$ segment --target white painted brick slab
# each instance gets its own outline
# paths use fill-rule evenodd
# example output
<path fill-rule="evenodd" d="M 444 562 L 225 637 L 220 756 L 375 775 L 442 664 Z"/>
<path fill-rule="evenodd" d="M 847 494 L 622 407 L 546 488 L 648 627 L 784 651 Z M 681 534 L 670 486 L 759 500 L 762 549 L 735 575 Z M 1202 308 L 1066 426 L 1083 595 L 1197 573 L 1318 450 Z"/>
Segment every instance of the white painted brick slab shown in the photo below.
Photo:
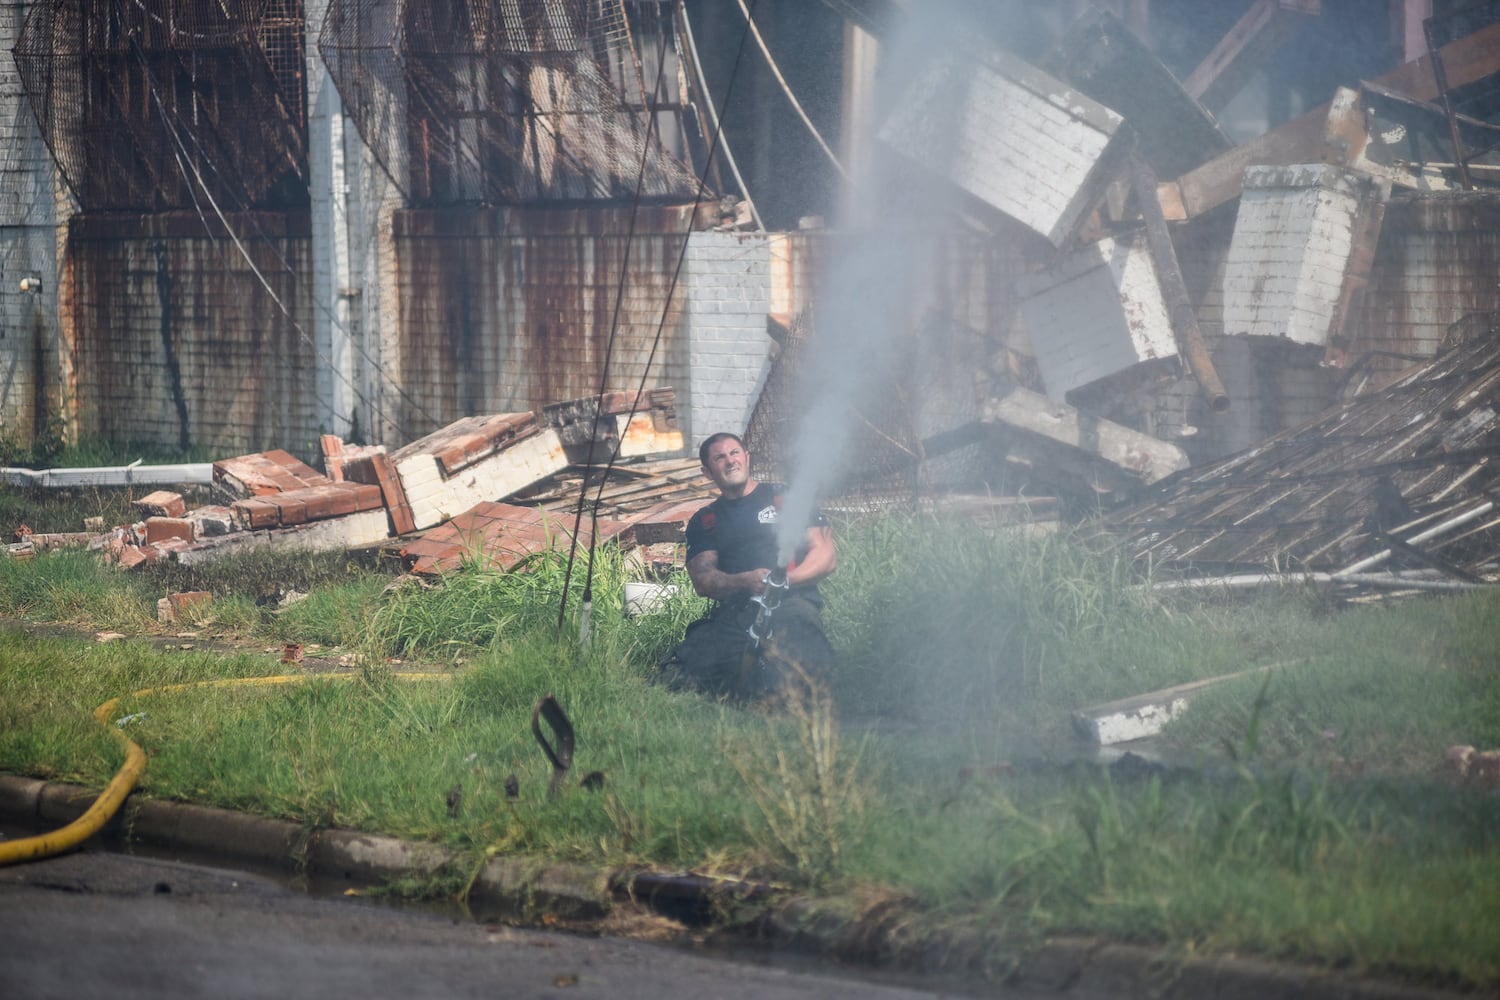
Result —
<path fill-rule="evenodd" d="M 1119 240 L 1104 240 L 1071 254 L 1049 269 L 1017 283 L 1023 317 L 1031 335 L 1033 351 L 1049 397 L 1060 400 L 1070 390 L 1124 370 L 1143 361 L 1177 356 L 1176 342 L 1143 233 Z"/>

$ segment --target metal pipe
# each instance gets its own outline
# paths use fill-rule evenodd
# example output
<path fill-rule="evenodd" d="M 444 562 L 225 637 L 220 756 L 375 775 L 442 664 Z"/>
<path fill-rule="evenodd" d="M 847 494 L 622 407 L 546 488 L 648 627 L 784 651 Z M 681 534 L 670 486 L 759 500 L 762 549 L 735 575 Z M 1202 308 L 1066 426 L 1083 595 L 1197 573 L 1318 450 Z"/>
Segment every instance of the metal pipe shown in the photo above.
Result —
<path fill-rule="evenodd" d="M 6 485 L 36 488 L 58 488 L 84 486 L 130 486 L 135 485 L 208 484 L 212 482 L 212 463 L 195 463 L 171 465 L 143 465 L 134 463 L 124 466 L 51 469 L 39 471 L 14 467 L 0 468 L 0 481 Z"/>
<path fill-rule="evenodd" d="M 1268 586 L 1310 585 L 1329 586 L 1352 584 L 1391 589 L 1415 589 L 1437 591 L 1464 591 L 1484 589 L 1495 585 L 1435 578 L 1430 574 L 1415 574 L 1404 576 L 1392 574 L 1357 574 L 1341 575 L 1325 572 L 1298 574 L 1238 574 L 1219 577 L 1204 577 L 1153 582 L 1145 588 L 1155 591 L 1219 589 L 1239 590 Z"/>
<path fill-rule="evenodd" d="M 1466 513 L 1457 516 L 1416 535 L 1406 540 L 1408 544 L 1419 544 L 1430 539 L 1485 515 L 1495 508 L 1494 501 L 1489 501 Z M 1386 561 L 1393 554 L 1391 549 L 1385 549 L 1334 573 L 1338 577 L 1343 577 L 1363 571 Z"/>

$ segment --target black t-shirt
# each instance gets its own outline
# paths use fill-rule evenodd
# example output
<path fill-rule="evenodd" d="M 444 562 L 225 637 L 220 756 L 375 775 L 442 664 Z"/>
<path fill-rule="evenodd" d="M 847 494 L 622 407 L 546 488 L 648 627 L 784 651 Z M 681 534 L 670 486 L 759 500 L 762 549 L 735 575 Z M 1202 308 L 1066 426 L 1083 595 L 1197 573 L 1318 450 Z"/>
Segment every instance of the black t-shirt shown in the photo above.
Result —
<path fill-rule="evenodd" d="M 689 562 L 704 551 L 717 551 L 719 570 L 731 574 L 759 568 L 776 568 L 779 556 L 778 531 L 786 487 L 776 483 L 759 483 L 751 493 L 738 499 L 719 498 L 697 512 L 686 527 L 687 558 Z M 809 526 L 826 526 L 828 521 L 821 511 L 815 510 Z M 796 588 L 798 592 L 816 600 L 817 592 L 815 583 Z M 800 548 L 793 559 L 798 560 L 806 556 L 805 548 Z"/>

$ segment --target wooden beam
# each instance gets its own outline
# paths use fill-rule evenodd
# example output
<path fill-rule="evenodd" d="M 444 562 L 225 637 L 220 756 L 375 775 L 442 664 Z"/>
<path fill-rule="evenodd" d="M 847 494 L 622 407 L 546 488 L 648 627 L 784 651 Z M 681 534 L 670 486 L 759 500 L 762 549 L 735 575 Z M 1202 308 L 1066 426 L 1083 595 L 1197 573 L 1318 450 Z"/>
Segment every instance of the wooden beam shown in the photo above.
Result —
<path fill-rule="evenodd" d="M 1184 90 L 1212 111 L 1221 109 L 1242 89 L 1266 58 L 1297 31 L 1308 18 L 1321 14 L 1321 0 L 1256 0 L 1249 9 L 1184 81 Z"/>
<path fill-rule="evenodd" d="M 1250 165 L 1287 165 L 1305 162 L 1330 162 L 1347 165 L 1348 152 L 1324 141 L 1332 106 L 1329 102 L 1262 135 L 1181 176 L 1162 205 L 1169 218 L 1177 218 L 1169 210 L 1174 200 L 1180 203 L 1181 218 L 1192 218 L 1239 196 L 1244 168 Z M 1440 52 L 1450 88 L 1458 88 L 1500 72 L 1500 24 L 1496 24 L 1444 46 Z M 1418 100 L 1431 101 L 1439 96 L 1429 57 L 1424 56 L 1381 76 L 1374 82 Z"/>

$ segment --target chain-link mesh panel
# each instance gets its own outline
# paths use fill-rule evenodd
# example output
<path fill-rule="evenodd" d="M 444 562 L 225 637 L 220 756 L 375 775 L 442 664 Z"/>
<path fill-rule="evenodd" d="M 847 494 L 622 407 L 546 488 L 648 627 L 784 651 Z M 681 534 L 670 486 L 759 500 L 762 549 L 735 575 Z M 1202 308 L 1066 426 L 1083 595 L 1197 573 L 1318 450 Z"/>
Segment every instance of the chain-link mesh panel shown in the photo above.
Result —
<path fill-rule="evenodd" d="M 19 35 L 15 57 L 24 88 L 61 173 L 85 210 L 208 210 L 210 201 L 223 210 L 284 207 L 289 199 L 305 202 L 305 105 L 302 7 L 298 0 L 222 0 L 211 5 L 184 0 L 53 0 L 32 7 Z"/>
<path fill-rule="evenodd" d="M 910 389 L 892 374 L 869 386 L 860 400 L 853 401 L 842 417 L 848 425 L 844 467 L 820 502 L 829 509 L 909 508 L 915 504 L 919 495 L 920 445 L 916 439 Z M 758 480 L 786 482 L 796 479 L 803 470 L 795 469 L 798 435 L 830 432 L 831 428 L 810 428 L 806 422 L 812 397 L 802 378 L 815 327 L 813 308 L 804 309 L 785 336 L 750 419 L 744 438 Z"/>
<path fill-rule="evenodd" d="M 694 172 L 664 150 L 654 134 L 642 174 L 647 124 L 628 108 L 618 87 L 641 81 L 624 0 L 333 0 L 320 35 L 319 49 L 357 128 L 385 170 L 414 204 L 510 203 L 546 200 L 629 200 L 639 191 L 646 198 L 691 199 L 698 189 Z"/>

